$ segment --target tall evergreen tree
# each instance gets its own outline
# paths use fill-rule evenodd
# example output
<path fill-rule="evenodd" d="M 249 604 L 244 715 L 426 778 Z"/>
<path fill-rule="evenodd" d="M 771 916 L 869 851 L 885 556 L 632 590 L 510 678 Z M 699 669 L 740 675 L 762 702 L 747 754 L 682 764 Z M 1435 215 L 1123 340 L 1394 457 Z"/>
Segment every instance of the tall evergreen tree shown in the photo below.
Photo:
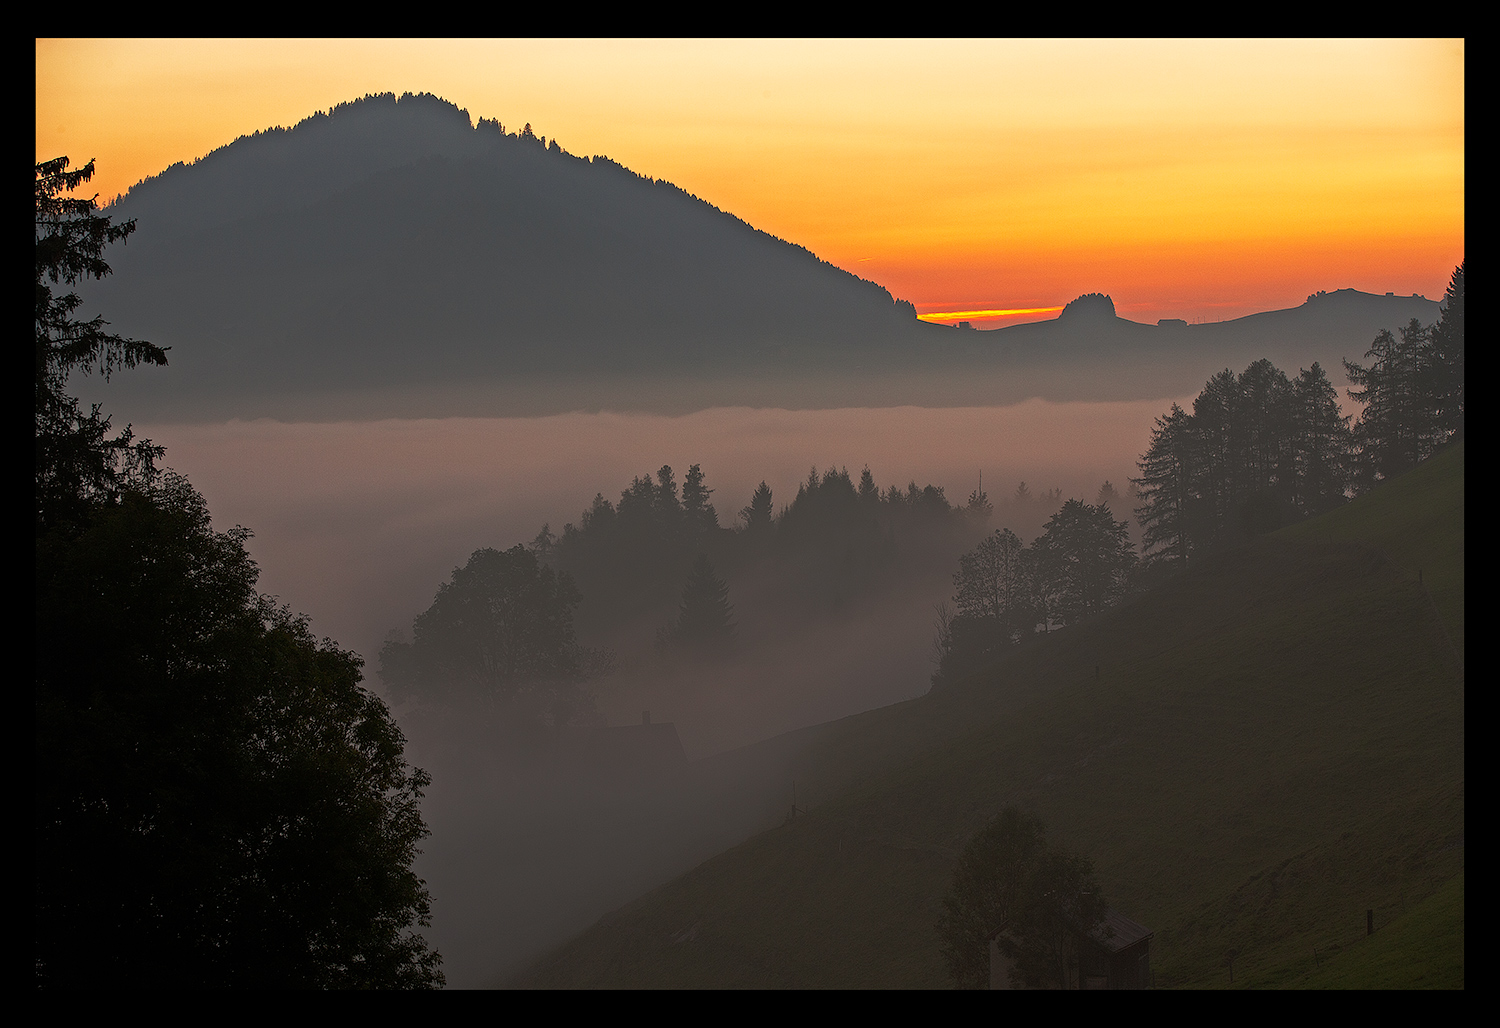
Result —
<path fill-rule="evenodd" d="M 1454 271 L 1445 295 L 1441 317 L 1429 336 L 1430 357 L 1426 362 L 1428 377 L 1424 392 L 1433 409 L 1435 428 L 1441 442 L 1464 429 L 1464 266 L 1462 262 Z"/>
<path fill-rule="evenodd" d="M 1310 369 L 1303 369 L 1293 386 L 1293 418 L 1291 438 L 1293 442 L 1295 502 L 1302 512 L 1309 515 L 1321 513 L 1343 503 L 1351 481 L 1353 453 L 1353 436 L 1350 426 L 1351 417 L 1343 415 L 1338 403 L 1337 391 L 1316 361 Z"/>
<path fill-rule="evenodd" d="M 1243 400 L 1239 380 L 1231 370 L 1227 369 L 1211 377 L 1193 403 L 1194 442 L 1193 489 L 1206 508 L 1208 531 L 1217 534 L 1230 525 L 1247 490 L 1242 462 L 1246 451 L 1244 433 L 1245 423 L 1242 413 Z"/>
<path fill-rule="evenodd" d="M 1146 561 L 1155 564 L 1166 563 L 1186 568 L 1197 541 L 1194 523 L 1197 504 L 1194 488 L 1196 449 L 1191 415 L 1174 403 L 1168 414 L 1157 418 L 1149 449 L 1139 460 L 1140 477 L 1131 480 L 1136 486 L 1141 503 L 1135 510 L 1142 532 L 1142 548 Z"/>
<path fill-rule="evenodd" d="M 704 475 L 699 464 L 694 464 L 689 469 L 684 481 L 682 496 L 682 508 L 691 534 L 696 536 L 719 529 L 717 513 L 708 499 L 714 490 L 707 488 L 704 484 Z"/>
<path fill-rule="evenodd" d="M 131 231 L 93 214 L 95 203 L 61 196 L 89 179 L 93 163 L 73 173 L 63 157 L 36 166 L 36 306 L 35 801 L 34 972 L 36 985 L 72 988 L 397 988 L 441 985 L 440 959 L 412 928 L 428 923 L 429 893 L 410 868 L 426 830 L 417 805 L 428 778 L 405 763 L 402 736 L 382 701 L 360 685 L 362 659 L 312 636 L 305 621 L 258 593 L 245 528 L 215 532 L 206 503 L 181 476 L 154 472 L 160 448 L 115 435 L 97 407 L 86 415 L 65 391 L 69 372 L 166 363 L 162 348 L 104 332 L 104 320 L 76 321 L 77 294 L 54 296 L 53 287 L 109 273 L 102 250 Z"/>
<path fill-rule="evenodd" d="M 741 510 L 740 515 L 745 524 L 745 531 L 753 537 L 762 537 L 769 534 L 773 526 L 772 492 L 766 482 L 762 481 L 753 493 L 750 504 Z"/>
<path fill-rule="evenodd" d="M 1366 485 L 1414 466 L 1431 452 L 1437 437 L 1436 420 L 1430 404 L 1424 402 L 1423 390 L 1429 378 L 1423 367 L 1430 354 L 1427 330 L 1414 318 L 1399 332 L 1399 339 L 1388 330 L 1381 330 L 1364 356 L 1371 364 L 1367 366 L 1345 360 L 1346 375 L 1356 388 L 1349 390 L 1349 397 L 1365 406 L 1354 431 L 1360 448 L 1362 476 Z"/>
<path fill-rule="evenodd" d="M 85 321 L 73 316 L 83 301 L 73 288 L 86 279 L 101 279 L 112 272 L 103 255 L 107 245 L 126 241 L 136 228 L 134 220 L 115 225 L 109 217 L 98 215 L 96 200 L 65 196 L 93 178 L 94 162 L 70 172 L 67 156 L 35 164 L 35 473 L 37 530 L 81 514 L 89 499 L 118 495 L 123 488 L 151 484 L 163 449 L 135 439 L 130 428 L 112 437 L 110 420 L 95 404 L 87 414 L 67 391 L 69 376 L 78 369 L 108 379 L 113 372 L 142 364 L 167 365 L 166 348 L 106 331 L 107 323 L 101 316 Z"/>
<path fill-rule="evenodd" d="M 1237 379 L 1239 399 L 1236 415 L 1238 426 L 1236 434 L 1241 453 L 1237 461 L 1242 479 L 1239 491 L 1243 496 L 1271 493 L 1287 498 L 1291 496 L 1294 473 L 1293 444 L 1293 391 L 1286 374 L 1264 358 L 1251 364 Z"/>
<path fill-rule="evenodd" d="M 655 509 L 658 521 L 664 533 L 669 536 L 675 535 L 681 524 L 683 507 L 679 497 L 673 470 L 669 465 L 663 465 L 657 472 L 657 486 L 655 496 Z"/>
<path fill-rule="evenodd" d="M 733 646 L 735 632 L 732 607 L 728 600 L 728 585 L 717 576 L 706 555 L 700 554 L 695 560 L 692 571 L 684 588 L 678 619 L 672 636 L 679 645 L 702 656 L 722 656 Z"/>

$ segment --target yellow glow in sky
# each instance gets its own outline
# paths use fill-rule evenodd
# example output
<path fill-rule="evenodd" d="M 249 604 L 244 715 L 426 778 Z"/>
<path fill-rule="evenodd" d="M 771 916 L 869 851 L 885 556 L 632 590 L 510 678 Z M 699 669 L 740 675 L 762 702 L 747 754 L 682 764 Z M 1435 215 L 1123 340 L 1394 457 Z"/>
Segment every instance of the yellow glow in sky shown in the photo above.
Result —
<path fill-rule="evenodd" d="M 1007 309 L 991 309 L 964 311 L 934 311 L 918 314 L 919 320 L 938 321 L 1005 319 L 1059 312 L 1064 308 L 1060 306 Z"/>
<path fill-rule="evenodd" d="M 1439 297 L 1464 253 L 1464 42 L 1460 40 L 774 40 L 360 40 L 37 40 L 36 156 L 99 160 L 93 187 L 106 198 L 177 161 L 190 161 L 236 138 L 372 92 L 431 92 L 513 129 L 527 122 L 575 154 L 604 154 L 643 174 L 668 180 L 757 226 L 879 283 L 927 312 L 1057 306 L 1084 292 L 1108 292 L 1127 318 L 1220 318 L 1297 304 L 1312 290 L 1346 287 Z"/>

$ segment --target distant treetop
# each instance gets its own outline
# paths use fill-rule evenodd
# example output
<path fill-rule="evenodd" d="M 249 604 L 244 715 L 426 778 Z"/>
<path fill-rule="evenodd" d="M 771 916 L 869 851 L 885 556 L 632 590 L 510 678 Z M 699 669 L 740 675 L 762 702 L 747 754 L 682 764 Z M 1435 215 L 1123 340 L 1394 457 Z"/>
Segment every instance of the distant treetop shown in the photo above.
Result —
<path fill-rule="evenodd" d="M 1110 295 L 1101 293 L 1084 294 L 1069 302 L 1062 311 L 1060 317 L 1065 318 L 1080 316 L 1105 317 L 1112 318 L 1116 316 L 1115 306 Z"/>

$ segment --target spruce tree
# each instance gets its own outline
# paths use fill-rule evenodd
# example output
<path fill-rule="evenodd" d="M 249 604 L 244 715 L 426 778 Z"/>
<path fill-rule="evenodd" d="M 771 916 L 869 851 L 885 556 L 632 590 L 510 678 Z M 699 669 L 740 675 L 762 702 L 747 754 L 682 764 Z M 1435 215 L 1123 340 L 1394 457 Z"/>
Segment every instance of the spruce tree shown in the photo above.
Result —
<path fill-rule="evenodd" d="M 683 592 L 679 615 L 674 635 L 679 644 L 702 655 L 722 655 L 733 645 L 735 630 L 727 584 L 717 577 L 706 555 L 699 554 Z"/>
<path fill-rule="evenodd" d="M 1425 362 L 1428 379 L 1423 392 L 1433 409 L 1435 426 L 1441 443 L 1462 430 L 1464 423 L 1464 267 L 1462 262 L 1454 271 L 1444 298 L 1443 312 L 1437 325 L 1432 329 L 1428 339 L 1429 359 Z"/>
<path fill-rule="evenodd" d="M 1192 484 L 1195 445 L 1192 416 L 1174 403 L 1171 412 L 1156 419 L 1149 448 L 1138 464 L 1142 477 L 1132 479 L 1141 501 L 1135 512 L 1142 531 L 1142 548 L 1145 559 L 1152 564 L 1167 563 L 1182 567 L 1187 565 L 1195 543 L 1191 520 L 1195 505 Z"/>

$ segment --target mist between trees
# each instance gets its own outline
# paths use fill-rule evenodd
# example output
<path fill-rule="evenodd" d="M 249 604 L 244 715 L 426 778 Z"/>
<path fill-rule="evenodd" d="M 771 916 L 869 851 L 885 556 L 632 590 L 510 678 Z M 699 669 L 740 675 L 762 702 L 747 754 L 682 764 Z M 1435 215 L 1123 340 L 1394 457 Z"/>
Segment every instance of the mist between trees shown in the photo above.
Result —
<path fill-rule="evenodd" d="M 644 680 L 703 679 L 778 650 L 791 653 L 813 625 L 837 623 L 883 597 L 929 592 L 948 577 L 959 555 L 984 535 L 998 508 L 981 488 L 956 505 L 939 485 L 878 486 L 868 467 L 856 479 L 844 468 L 812 469 L 789 503 L 780 503 L 763 481 L 730 527 L 722 522 L 701 465 L 693 464 L 680 485 L 670 465 L 635 479 L 612 502 L 601 493 L 560 535 L 545 524 L 529 544 L 475 552 L 410 629 L 391 631 L 381 654 L 381 673 L 395 699 L 421 707 L 480 697 L 493 715 L 541 732 L 600 719 L 590 694 L 630 688 Z M 998 506 L 1011 522 L 1035 534 L 1053 516 L 1050 540 L 1068 537 L 1079 503 L 1064 503 L 1060 489 L 1033 493 L 1023 481 Z M 1089 583 L 1080 611 L 1093 611 L 1114 596 L 1112 586 L 1099 595 Z M 1053 618 L 1059 625 L 1077 616 L 1064 599 Z M 1104 483 L 1105 502 L 1122 502 L 1112 485 Z"/>
<path fill-rule="evenodd" d="M 936 485 L 879 488 L 868 466 L 855 481 L 846 468 L 811 469 L 792 501 L 779 507 L 763 481 L 730 527 L 722 524 L 701 465 L 691 465 L 679 489 L 673 467 L 635 478 L 614 503 L 601 494 L 559 535 L 545 524 L 528 546 L 478 551 L 413 626 L 413 642 L 393 631 L 381 655 L 382 676 L 397 697 L 430 703 L 467 691 L 520 731 L 599 721 L 593 689 L 644 678 L 700 677 L 757 649 L 774 648 L 811 623 L 837 620 L 864 598 L 916 589 L 938 569 L 952 580 L 953 594 L 935 607 L 933 687 L 946 686 L 985 666 L 1007 648 L 1096 616 L 1162 575 L 1186 568 L 1206 553 L 1330 509 L 1423 457 L 1463 428 L 1463 270 L 1456 269 L 1440 323 L 1381 333 L 1370 346 L 1370 367 L 1349 363 L 1350 397 L 1366 405 L 1358 424 L 1341 412 L 1335 388 L 1317 362 L 1293 379 L 1266 359 L 1212 376 L 1188 412 L 1176 405 L 1158 420 L 1125 497 L 1107 480 L 1090 503 L 1051 490 L 1035 497 L 1024 481 L 997 507 L 980 487 L 957 506 Z"/>
<path fill-rule="evenodd" d="M 1357 423 L 1341 412 L 1336 391 L 1317 362 L 1292 379 L 1266 359 L 1254 362 L 1238 375 L 1228 369 L 1211 377 L 1188 413 L 1176 405 L 1157 420 L 1149 449 L 1139 460 L 1140 477 L 1130 479 L 1144 560 L 1138 558 L 1125 521 L 1115 519 L 1111 508 L 1124 506 L 1108 482 L 1093 505 L 1069 499 L 1032 546 L 1024 545 L 1014 532 L 1002 527 L 959 560 L 952 601 L 936 608 L 934 686 L 949 684 L 988 664 L 1007 647 L 1095 615 L 1161 575 L 1185 569 L 1208 552 L 1329 510 L 1431 455 L 1437 447 L 1462 434 L 1464 420 L 1463 265 L 1452 276 L 1440 322 L 1426 328 L 1414 320 L 1400 330 L 1399 342 L 1388 330 L 1378 334 L 1366 355 L 1370 366 L 1346 362 L 1351 398 L 1365 406 Z"/>
<path fill-rule="evenodd" d="M 418 804 L 430 779 L 405 761 L 405 740 L 386 704 L 361 686 L 360 657 L 310 633 L 306 620 L 259 595 L 245 530 L 213 531 L 205 502 L 184 479 L 157 470 L 163 452 L 67 394 L 68 373 L 164 363 L 165 350 L 75 319 L 77 282 L 110 273 L 102 249 L 130 233 L 63 194 L 89 178 L 61 161 L 37 166 L 36 590 L 36 981 L 59 985 L 431 986 L 443 982 L 438 955 L 415 929 L 427 924 L 432 899 L 412 867 L 427 830 Z M 664 682 L 699 692 L 729 681 L 778 713 L 780 731 L 837 715 L 811 703 L 810 654 L 849 668 L 890 654 L 850 652 L 836 629 L 856 625 L 881 635 L 929 591 L 953 597 L 939 619 L 937 686 L 954 683 L 1004 649 L 1096 616 L 1160 575 L 1188 568 L 1215 549 L 1335 506 L 1422 458 L 1463 430 L 1463 267 L 1457 268 L 1440 322 L 1379 333 L 1362 363 L 1345 367 L 1365 414 L 1354 424 L 1339 413 L 1336 390 L 1316 363 L 1293 379 L 1266 360 L 1212 377 L 1188 413 L 1177 406 L 1159 419 L 1127 498 L 1106 482 L 1090 503 L 1020 486 L 995 503 L 978 487 L 957 505 L 936 485 L 879 488 L 870 470 L 812 469 L 791 500 L 780 505 L 764 483 L 726 526 L 699 464 L 679 484 L 671 466 L 633 480 L 613 503 L 602 494 L 558 535 L 545 524 L 529 544 L 477 550 L 409 630 L 395 632 L 380 653 L 381 677 L 407 709 L 481 712 L 466 743 L 523 763 L 551 752 L 560 729 L 601 722 L 599 697 Z"/>

